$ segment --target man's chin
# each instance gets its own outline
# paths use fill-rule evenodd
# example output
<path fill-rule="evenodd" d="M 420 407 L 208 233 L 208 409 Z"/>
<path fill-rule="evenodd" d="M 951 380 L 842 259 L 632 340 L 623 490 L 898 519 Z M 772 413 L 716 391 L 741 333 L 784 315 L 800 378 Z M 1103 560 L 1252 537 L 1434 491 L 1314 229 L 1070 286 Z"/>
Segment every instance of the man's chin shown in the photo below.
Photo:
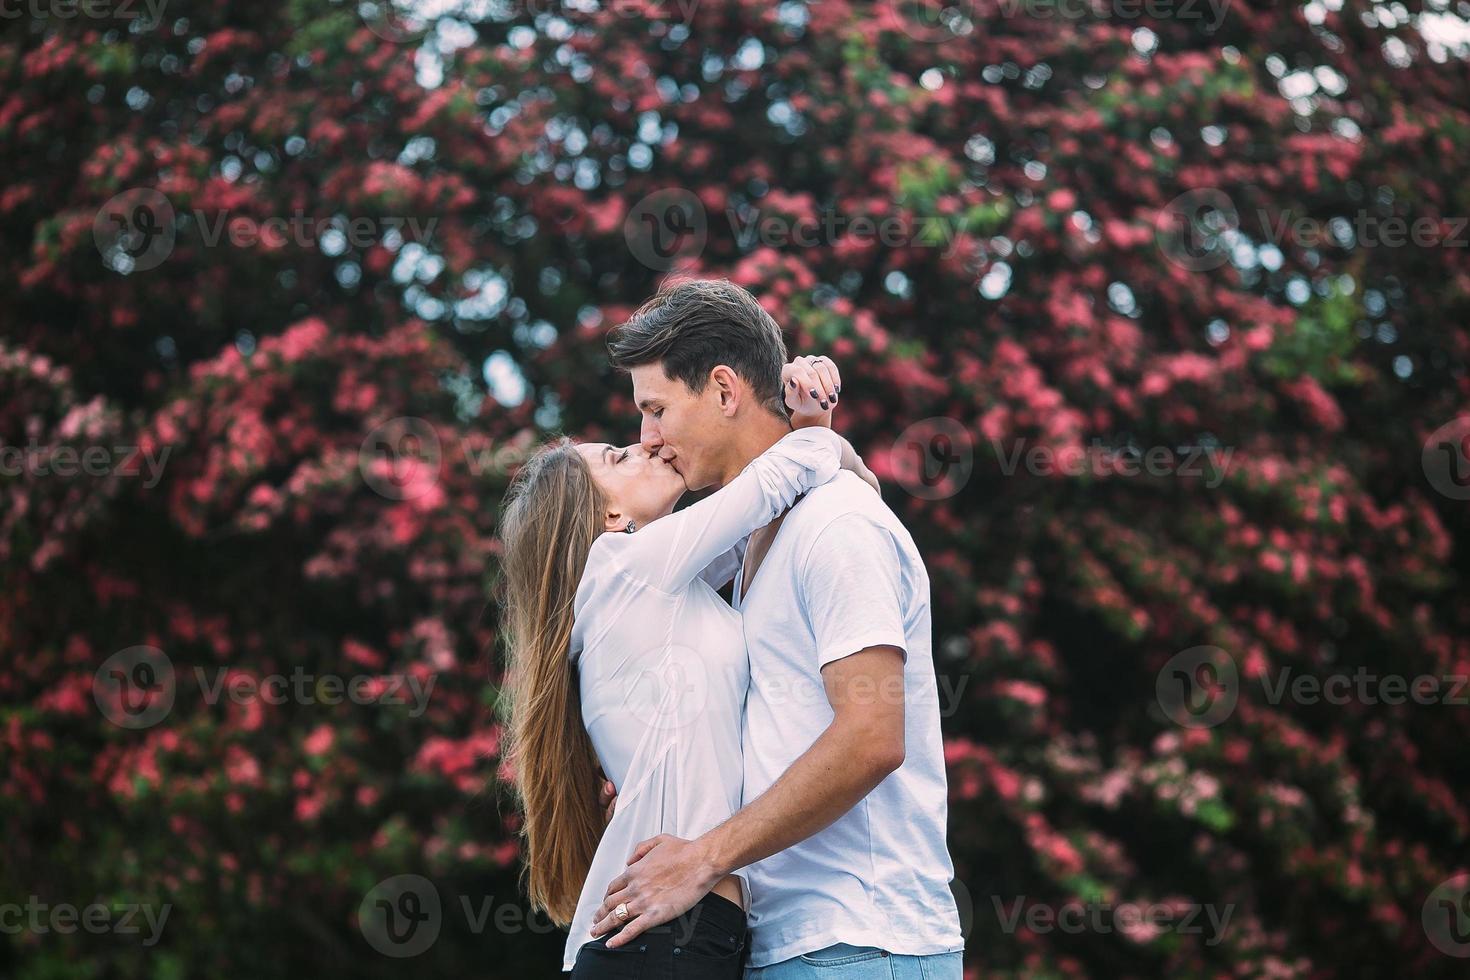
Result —
<path fill-rule="evenodd" d="M 717 488 L 716 480 L 698 472 L 693 468 L 681 466 L 677 459 L 669 462 L 670 464 L 683 480 L 686 488 L 690 492 L 701 492 Z"/>

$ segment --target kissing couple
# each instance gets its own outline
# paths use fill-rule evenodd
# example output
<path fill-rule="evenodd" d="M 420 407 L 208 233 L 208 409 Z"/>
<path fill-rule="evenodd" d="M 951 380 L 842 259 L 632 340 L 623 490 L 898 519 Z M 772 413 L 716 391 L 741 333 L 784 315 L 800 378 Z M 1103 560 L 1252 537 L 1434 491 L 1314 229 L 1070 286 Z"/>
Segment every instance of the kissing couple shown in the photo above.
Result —
<path fill-rule="evenodd" d="M 667 285 L 608 336 L 612 364 L 629 374 L 641 424 L 639 444 L 625 446 L 557 440 L 528 459 L 512 482 L 501 519 L 503 628 L 508 650 L 508 757 L 522 809 L 527 888 L 533 904 L 569 930 L 563 964 L 575 980 L 629 978 L 786 980 L 819 977 L 961 980 L 963 944 L 946 841 L 947 797 L 926 568 L 909 533 L 882 500 L 877 480 L 831 422 L 843 388 L 838 368 L 826 355 L 788 358 L 780 327 L 749 292 L 727 281 L 690 280 Z M 685 491 L 714 491 L 676 513 Z"/>

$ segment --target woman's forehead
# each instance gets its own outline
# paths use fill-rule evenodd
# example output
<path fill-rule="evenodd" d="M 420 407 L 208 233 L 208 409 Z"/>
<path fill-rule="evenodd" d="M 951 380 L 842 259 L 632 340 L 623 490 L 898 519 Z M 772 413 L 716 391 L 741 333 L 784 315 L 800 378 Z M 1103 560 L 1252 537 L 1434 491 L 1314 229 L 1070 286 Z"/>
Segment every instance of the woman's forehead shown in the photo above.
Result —
<path fill-rule="evenodd" d="M 618 447 L 606 442 L 584 442 L 576 445 L 576 450 L 591 462 L 605 462 L 610 449 L 615 451 Z"/>

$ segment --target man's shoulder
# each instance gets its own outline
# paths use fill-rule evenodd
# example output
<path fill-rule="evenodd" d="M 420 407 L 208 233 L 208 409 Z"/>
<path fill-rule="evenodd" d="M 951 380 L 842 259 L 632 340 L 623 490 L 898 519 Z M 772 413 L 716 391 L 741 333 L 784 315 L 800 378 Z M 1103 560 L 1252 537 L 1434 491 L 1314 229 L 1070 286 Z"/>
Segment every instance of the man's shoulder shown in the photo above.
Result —
<path fill-rule="evenodd" d="M 833 479 L 809 491 L 792 510 L 784 523 L 799 527 L 803 537 L 814 539 L 836 521 L 864 521 L 881 527 L 893 534 L 901 544 L 911 541 L 907 531 L 897 517 L 873 488 L 851 471 L 841 470 Z"/>

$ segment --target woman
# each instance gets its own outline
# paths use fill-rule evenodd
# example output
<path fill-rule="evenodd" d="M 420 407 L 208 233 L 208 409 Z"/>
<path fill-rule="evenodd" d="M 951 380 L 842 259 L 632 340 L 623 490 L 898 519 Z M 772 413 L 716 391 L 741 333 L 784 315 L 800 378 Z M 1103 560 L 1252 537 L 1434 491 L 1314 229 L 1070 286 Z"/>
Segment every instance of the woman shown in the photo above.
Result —
<path fill-rule="evenodd" d="M 672 510 L 687 488 L 674 466 L 638 446 L 576 445 L 565 439 L 536 453 L 521 469 L 511 487 L 502 522 L 506 625 L 510 652 L 510 753 L 524 809 L 528 888 L 533 905 L 570 930 L 563 965 L 576 980 L 641 975 L 645 964 L 678 977 L 737 978 L 742 974 L 749 900 L 743 878 L 731 874 L 687 913 L 623 949 L 607 949 L 606 937 L 590 942 L 592 914 L 638 842 L 662 833 L 694 838 L 731 816 L 742 804 L 741 720 L 749 673 L 739 615 L 714 590 L 730 580 L 744 555 L 737 545 L 843 466 L 875 483 L 849 444 L 830 430 L 830 411 L 814 405 L 805 357 L 796 359 L 781 374 L 795 429 L 750 464 L 728 485 L 678 514 Z M 617 788 L 617 810 L 605 825 L 599 802 L 599 765 Z"/>

